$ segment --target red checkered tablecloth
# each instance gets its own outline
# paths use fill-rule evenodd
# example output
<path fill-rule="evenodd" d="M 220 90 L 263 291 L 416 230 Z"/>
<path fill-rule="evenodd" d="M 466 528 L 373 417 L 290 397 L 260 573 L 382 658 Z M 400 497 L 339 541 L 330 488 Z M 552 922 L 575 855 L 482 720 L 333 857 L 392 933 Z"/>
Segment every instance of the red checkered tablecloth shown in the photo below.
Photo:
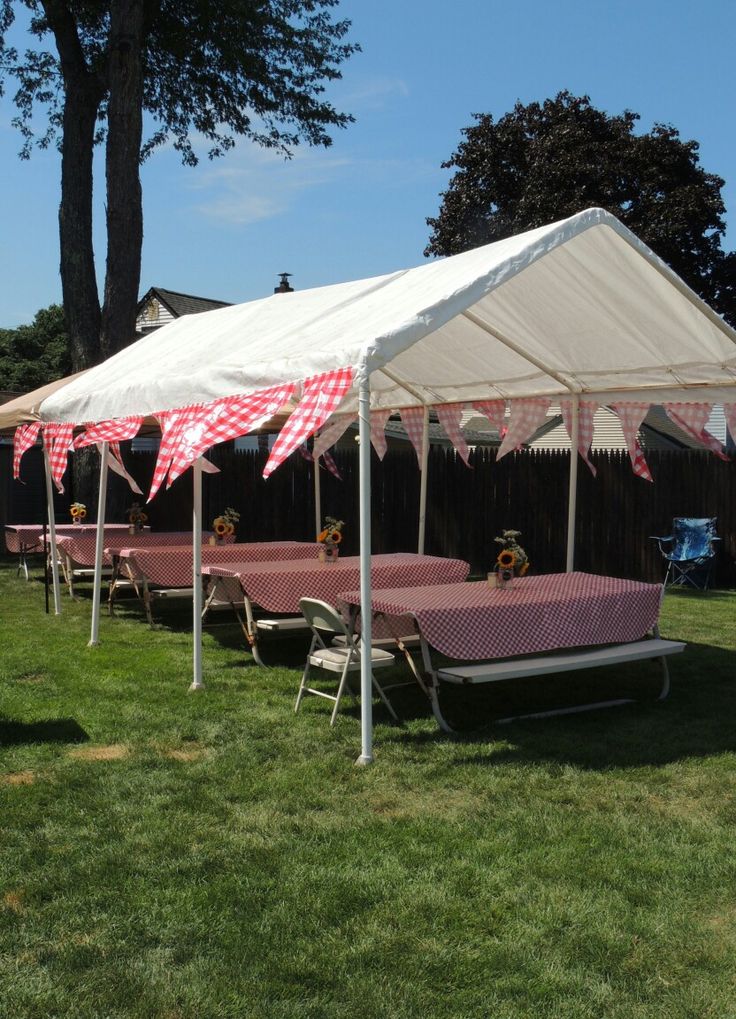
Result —
<path fill-rule="evenodd" d="M 122 572 L 129 577 L 139 579 L 145 577 L 150 585 L 161 587 L 190 587 L 193 579 L 192 552 L 191 544 L 167 547 L 153 545 L 145 548 L 122 548 L 118 552 Z M 218 545 L 202 544 L 202 563 L 207 566 L 230 563 L 252 563 L 264 561 L 315 558 L 319 547 L 315 542 L 281 541 Z"/>
<path fill-rule="evenodd" d="M 5 525 L 5 534 L 6 546 L 9 552 L 13 553 L 42 551 L 43 531 L 43 525 L 33 524 Z M 93 534 L 93 545 L 97 529 L 96 524 L 80 525 L 56 525 L 56 537 Z M 129 528 L 128 524 L 109 524 L 104 526 L 106 536 L 108 531 L 114 533 L 127 533 Z M 48 526 L 46 531 L 48 543 L 49 537 Z"/>
<path fill-rule="evenodd" d="M 474 660 L 505 657 L 572 647 L 634 641 L 641 638 L 658 621 L 662 586 L 583 573 L 569 573 L 516 578 L 508 589 L 491 589 L 486 582 L 454 583 L 416 588 L 405 586 L 382 590 L 377 583 L 372 593 L 372 610 L 393 616 L 410 615 L 416 619 L 420 631 L 430 646 L 450 658 Z M 340 600 L 347 605 L 360 605 L 359 590 L 349 590 L 340 594 Z"/>
<path fill-rule="evenodd" d="M 121 529 L 114 528 L 109 531 L 106 525 L 103 540 L 103 564 L 110 565 L 112 561 L 112 554 L 122 548 L 169 545 L 180 545 L 187 544 L 191 547 L 191 532 L 158 532 L 144 531 L 132 536 L 127 525 Z M 57 545 L 70 559 L 74 567 L 93 567 L 95 559 L 96 529 L 92 528 L 90 533 L 66 535 L 58 538 Z M 203 540 L 207 540 L 210 532 L 206 532 Z"/>
<path fill-rule="evenodd" d="M 333 563 L 310 559 L 261 563 L 233 562 L 226 566 L 203 566 L 203 573 L 213 576 L 237 578 L 244 592 L 253 603 L 271 612 L 299 613 L 299 599 L 303 597 L 318 598 L 335 606 L 340 592 L 360 583 L 360 561 L 358 556 L 340 558 Z M 433 584 L 463 580 L 469 573 L 469 564 L 464 561 L 409 553 L 374 555 L 371 561 L 372 584 L 379 587 L 400 583 L 407 585 Z"/>

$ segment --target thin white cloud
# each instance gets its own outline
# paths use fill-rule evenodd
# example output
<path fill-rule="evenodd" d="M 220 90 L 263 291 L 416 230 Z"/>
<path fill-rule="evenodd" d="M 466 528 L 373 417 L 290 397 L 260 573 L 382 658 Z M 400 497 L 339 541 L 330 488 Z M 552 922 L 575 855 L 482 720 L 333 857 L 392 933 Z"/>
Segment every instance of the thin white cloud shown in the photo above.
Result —
<path fill-rule="evenodd" d="M 340 94 L 339 101 L 340 106 L 353 111 L 357 109 L 383 109 L 398 97 L 403 99 L 409 96 L 410 90 L 406 82 L 399 78 L 376 77 L 365 80 L 362 84 L 345 94 Z"/>

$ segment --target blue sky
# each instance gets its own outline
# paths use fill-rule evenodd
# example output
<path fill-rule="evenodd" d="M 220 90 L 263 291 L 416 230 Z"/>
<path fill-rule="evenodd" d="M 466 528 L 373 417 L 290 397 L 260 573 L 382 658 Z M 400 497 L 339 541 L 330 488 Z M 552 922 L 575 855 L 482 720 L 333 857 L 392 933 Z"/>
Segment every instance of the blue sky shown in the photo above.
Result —
<path fill-rule="evenodd" d="M 329 93 L 337 108 L 354 113 L 357 123 L 338 133 L 329 150 L 299 149 L 291 162 L 245 144 L 214 163 L 204 159 L 195 170 L 182 166 L 173 150 L 160 151 L 143 168 L 145 227 L 141 293 L 153 285 L 234 302 L 269 295 L 280 271 L 290 271 L 298 289 L 379 274 L 422 262 L 429 231 L 424 220 L 436 213 L 449 176 L 440 164 L 452 154 L 475 111 L 503 115 L 519 99 L 524 103 L 552 96 L 562 89 L 589 95 L 595 105 L 613 114 L 628 108 L 640 113 L 643 131 L 657 121 L 672 123 L 684 138 L 699 140 L 702 166 L 726 179 L 723 195 L 730 214 L 726 246 L 736 248 L 736 137 L 734 133 L 736 10 L 735 0 L 611 0 L 517 0 L 516 4 L 479 0 L 341 0 L 340 14 L 353 20 L 352 36 L 364 49 L 345 65 L 343 78 Z M 9 327 L 31 320 L 36 310 L 60 299 L 57 215 L 59 192 L 59 161 L 56 152 L 38 152 L 25 164 L 16 158 L 21 139 L 10 125 L 13 109 L 8 97 L 0 102 L 0 161 L 3 237 L 0 253 L 0 326 Z M 103 285 L 105 235 L 97 229 L 98 287 Z M 101 226 L 103 207 L 98 199 L 97 216 Z"/>

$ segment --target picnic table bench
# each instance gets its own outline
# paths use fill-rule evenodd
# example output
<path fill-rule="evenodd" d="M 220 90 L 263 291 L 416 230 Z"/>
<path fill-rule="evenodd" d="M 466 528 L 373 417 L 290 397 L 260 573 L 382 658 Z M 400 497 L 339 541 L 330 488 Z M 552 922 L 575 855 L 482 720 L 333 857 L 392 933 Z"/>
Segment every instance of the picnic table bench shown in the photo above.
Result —
<path fill-rule="evenodd" d="M 115 563 L 109 594 L 109 611 L 112 616 L 117 592 L 124 586 L 132 586 L 143 603 L 149 624 L 153 626 L 152 603 L 156 599 L 191 598 L 193 594 L 193 555 L 191 541 L 187 544 L 160 545 L 154 542 L 111 550 Z M 266 560 L 286 560 L 316 557 L 318 549 L 317 542 L 285 541 L 202 545 L 202 564 L 209 565 L 226 564 L 233 561 L 254 563 Z M 237 607 L 241 599 L 240 587 L 235 580 L 229 586 L 224 582 L 220 584 L 217 594 L 207 598 L 203 614 L 214 608 L 231 606 L 243 626 Z"/>
<path fill-rule="evenodd" d="M 209 593 L 215 598 L 223 584 L 231 585 L 234 579 L 240 587 L 246 618 L 245 634 L 256 662 L 263 665 L 258 643 L 259 632 L 281 632 L 285 630 L 306 629 L 308 625 L 301 613 L 299 602 L 302 597 L 316 598 L 336 606 L 340 591 L 360 583 L 360 558 L 356 556 L 342 556 L 334 562 L 321 562 L 316 557 L 288 562 L 238 562 L 203 566 L 203 573 L 214 579 Z M 377 586 L 398 583 L 420 585 L 464 580 L 471 569 L 466 561 L 402 552 L 374 555 L 371 560 L 372 583 Z M 255 618 L 254 605 L 270 613 L 281 613 L 280 617 Z M 228 586 L 227 598 L 232 598 L 232 588 Z"/>
<path fill-rule="evenodd" d="M 408 664 L 429 701 L 440 728 L 452 731 L 441 710 L 439 696 L 442 681 L 457 685 L 469 685 L 625 663 L 652 658 L 661 659 L 663 678 L 659 699 L 664 699 L 670 690 L 666 656 L 683 651 L 685 643 L 660 639 L 657 629 L 663 586 L 577 572 L 516 578 L 509 589 L 490 588 L 486 581 L 409 588 L 373 589 L 372 608 L 374 615 L 412 617 L 420 638 L 422 669 L 402 646 Z M 504 723 L 523 717 L 537 717 L 627 703 L 633 698 L 617 699 L 499 719 Z M 360 607 L 360 591 L 345 591 L 339 596 L 355 619 Z M 434 664 L 433 651 L 455 661 L 439 666 Z"/>

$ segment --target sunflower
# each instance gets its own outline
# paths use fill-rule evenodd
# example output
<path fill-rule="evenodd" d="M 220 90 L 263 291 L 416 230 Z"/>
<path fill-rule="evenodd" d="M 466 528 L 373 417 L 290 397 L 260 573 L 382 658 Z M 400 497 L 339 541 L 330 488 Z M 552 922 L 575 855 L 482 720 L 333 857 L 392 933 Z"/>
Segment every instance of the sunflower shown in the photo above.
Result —
<path fill-rule="evenodd" d="M 507 549 L 500 552 L 497 558 L 497 564 L 503 569 L 513 568 L 516 563 L 516 555 L 510 550 Z"/>
<path fill-rule="evenodd" d="M 528 571 L 529 567 L 529 563 L 527 560 L 520 568 L 519 572 L 519 576 L 524 576 Z"/>
<path fill-rule="evenodd" d="M 317 536 L 317 542 L 325 542 L 327 539 L 329 531 L 325 527 Z"/>
<path fill-rule="evenodd" d="M 216 534 L 221 537 L 228 533 L 228 525 L 218 517 L 214 524 L 214 529 Z"/>
<path fill-rule="evenodd" d="M 338 544 L 342 541 L 342 533 L 336 529 L 331 531 L 328 539 L 331 543 Z"/>

